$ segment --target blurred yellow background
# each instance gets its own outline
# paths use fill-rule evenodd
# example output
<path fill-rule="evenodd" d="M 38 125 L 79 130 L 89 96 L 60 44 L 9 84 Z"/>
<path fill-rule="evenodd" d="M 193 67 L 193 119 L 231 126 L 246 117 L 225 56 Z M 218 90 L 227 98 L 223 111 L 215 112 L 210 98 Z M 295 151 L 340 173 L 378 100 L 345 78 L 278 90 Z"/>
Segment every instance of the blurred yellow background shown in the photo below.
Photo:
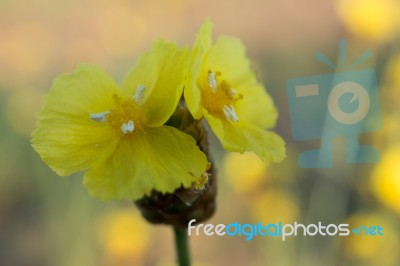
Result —
<path fill-rule="evenodd" d="M 217 212 L 210 221 L 214 224 L 236 222 L 249 223 L 264 222 L 343 223 L 347 221 L 355 225 L 381 225 L 386 229 L 382 238 L 332 237 L 321 238 L 299 237 L 284 242 L 274 238 L 256 238 L 248 242 L 244 238 L 190 237 L 193 265 L 388 265 L 400 265 L 400 173 L 398 165 L 400 161 L 400 2 L 396 0 L 283 1 L 257 0 L 244 1 L 154 0 L 132 1 L 79 0 L 61 1 L 39 0 L 1 0 L 0 5 L 0 265 L 82 266 L 99 265 L 174 265 L 175 254 L 171 229 L 165 226 L 151 226 L 143 220 L 132 202 L 103 203 L 90 197 L 81 184 L 82 175 L 59 177 L 44 164 L 30 146 L 30 135 L 35 126 L 35 114 L 40 110 L 43 95 L 50 87 L 53 79 L 62 72 L 70 72 L 81 62 L 98 64 L 120 81 L 139 55 L 150 47 L 152 41 L 158 38 L 173 40 L 182 45 L 192 45 L 195 34 L 205 17 L 210 17 L 215 25 L 214 35 L 233 35 L 242 39 L 259 78 L 274 98 L 280 114 L 277 130 L 287 141 L 288 157 L 283 163 L 267 167 L 251 154 L 224 154 L 215 140 L 211 140 L 218 172 L 219 191 Z M 368 134 L 365 140 L 375 145 L 382 152 L 382 161 L 376 165 L 342 165 L 326 170 L 308 170 L 297 168 L 297 157 L 306 145 L 291 141 L 290 122 L 285 91 L 285 81 L 290 78 L 332 72 L 329 68 L 314 60 L 314 52 L 321 51 L 334 60 L 337 54 L 337 43 L 340 38 L 348 38 L 350 58 L 355 58 L 371 47 L 375 57 L 369 63 L 378 73 L 383 128 L 378 132 Z"/>

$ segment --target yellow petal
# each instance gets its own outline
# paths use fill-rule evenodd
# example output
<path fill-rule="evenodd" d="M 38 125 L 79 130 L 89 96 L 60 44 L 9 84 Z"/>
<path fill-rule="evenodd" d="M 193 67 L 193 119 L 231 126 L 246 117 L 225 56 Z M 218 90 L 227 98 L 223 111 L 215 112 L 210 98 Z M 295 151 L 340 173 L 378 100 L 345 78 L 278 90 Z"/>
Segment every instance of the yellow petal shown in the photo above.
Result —
<path fill-rule="evenodd" d="M 235 104 L 235 108 L 239 118 L 262 128 L 269 128 L 274 127 L 277 119 L 277 112 L 272 99 L 261 84 L 258 82 L 256 77 L 250 66 L 250 63 L 246 55 L 245 47 L 239 39 L 232 37 L 220 37 L 215 44 L 210 50 L 204 63 L 203 70 L 206 74 L 210 70 L 221 72 L 221 78 L 229 83 L 231 87 L 237 91 L 237 93 L 242 94 L 243 98 L 239 100 Z"/>
<path fill-rule="evenodd" d="M 131 199 L 136 200 L 150 193 L 153 189 L 164 193 L 168 192 L 170 193 L 181 186 L 188 187 L 206 171 L 207 161 L 205 154 L 200 151 L 193 138 L 172 127 L 166 126 L 155 128 L 148 128 L 145 133 L 139 133 L 134 135 L 130 138 L 122 138 L 113 155 L 102 166 L 91 169 L 85 176 L 84 183 L 92 196 L 98 197 L 103 200 L 114 199 Z"/>
<path fill-rule="evenodd" d="M 261 84 L 250 81 L 248 84 L 244 84 L 237 87 L 238 92 L 243 94 L 243 98 L 235 103 L 235 108 L 237 112 L 238 118 L 251 123 L 256 126 L 264 129 L 269 128 L 275 127 L 278 116 L 277 108 L 276 109 L 272 99 L 266 92 L 264 88 Z"/>
<path fill-rule="evenodd" d="M 242 43 L 238 38 L 225 36 L 220 36 L 217 40 L 215 44 L 209 49 L 204 65 L 205 70 L 208 71 L 208 68 L 214 71 L 220 71 L 224 80 L 227 80 L 230 85 L 239 84 L 249 79 L 254 78 L 254 76 L 250 68 L 250 63 L 246 55 L 245 47 Z"/>
<path fill-rule="evenodd" d="M 138 63 L 128 74 L 124 82 L 123 89 L 124 96 L 133 97 L 139 85 L 145 87 L 142 100 L 145 107 L 145 115 L 148 126 L 159 126 L 165 123 L 173 113 L 182 94 L 184 77 L 186 73 L 190 55 L 188 49 L 181 49 L 175 44 L 166 42 L 159 40 L 154 43 L 152 49 L 141 57 Z"/>
<path fill-rule="evenodd" d="M 223 146 L 226 150 L 242 153 L 246 151 L 253 151 L 261 158 L 266 161 L 281 162 L 285 157 L 285 144 L 282 138 L 273 132 L 269 131 L 263 130 L 249 123 L 242 121 L 236 123 L 223 121 L 212 116 L 204 110 L 205 117 L 210 125 L 211 128 L 221 142 Z"/>
<path fill-rule="evenodd" d="M 197 35 L 196 40 L 192 52 L 190 67 L 186 78 L 184 95 L 188 108 L 196 120 L 202 117 L 201 98 L 201 92 L 197 85 L 197 81 L 200 74 L 204 58 L 212 43 L 212 32 L 213 26 L 212 22 L 207 18 L 202 25 Z"/>
<path fill-rule="evenodd" d="M 118 91 L 118 87 L 113 80 L 97 67 L 88 65 L 80 65 L 76 71 L 70 74 L 65 74 L 60 76 L 55 80 L 51 89 L 45 97 L 45 103 L 43 108 L 39 115 L 37 128 L 32 135 L 32 144 L 34 148 L 45 162 L 55 171 L 60 175 L 68 175 L 75 172 L 84 170 L 106 159 L 113 151 L 118 140 L 114 136 L 114 129 L 106 123 L 97 122 L 90 119 L 90 114 L 108 111 L 112 106 L 112 95 Z"/>

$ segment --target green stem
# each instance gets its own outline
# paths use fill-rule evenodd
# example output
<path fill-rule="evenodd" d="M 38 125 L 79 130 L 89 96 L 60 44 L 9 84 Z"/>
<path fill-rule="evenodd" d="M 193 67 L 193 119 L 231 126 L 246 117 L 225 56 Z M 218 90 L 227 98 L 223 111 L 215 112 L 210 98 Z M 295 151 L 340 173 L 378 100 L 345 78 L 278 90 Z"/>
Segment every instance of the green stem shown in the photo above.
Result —
<path fill-rule="evenodd" d="M 176 248 L 178 261 L 178 265 L 181 266 L 190 266 L 190 258 L 188 244 L 187 230 L 176 226 L 174 226 L 174 231 Z"/>

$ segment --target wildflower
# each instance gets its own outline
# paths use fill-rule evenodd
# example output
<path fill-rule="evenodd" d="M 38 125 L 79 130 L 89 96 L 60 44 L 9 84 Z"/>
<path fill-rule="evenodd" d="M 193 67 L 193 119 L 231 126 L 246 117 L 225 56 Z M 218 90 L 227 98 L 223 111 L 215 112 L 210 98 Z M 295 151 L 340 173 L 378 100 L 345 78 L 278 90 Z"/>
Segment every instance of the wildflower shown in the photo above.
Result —
<path fill-rule="evenodd" d="M 342 246 L 344 255 L 359 265 L 396 265 L 399 259 L 399 255 L 398 252 L 394 252 L 395 248 L 400 244 L 398 234 L 392 233 L 390 232 L 396 232 L 397 228 L 396 220 L 389 216 L 385 212 L 377 211 L 368 211 L 364 210 L 355 213 L 346 219 L 346 223 L 350 225 L 353 229 L 349 236 L 343 238 L 343 244 Z"/>
<path fill-rule="evenodd" d="M 398 0 L 338 0 L 336 2 L 338 15 L 351 33 L 358 37 L 377 42 L 385 42 L 394 39 L 397 35 L 400 29 L 400 25 L 399 14 L 400 6 Z"/>
<path fill-rule="evenodd" d="M 251 152 L 246 152 L 242 154 L 236 153 L 226 153 L 221 169 L 222 174 L 226 177 L 228 182 L 236 193 L 243 195 L 253 194 L 263 188 L 263 184 L 270 179 L 267 169 L 267 166 L 258 156 Z M 247 182 L 243 182 L 244 179 Z"/>
<path fill-rule="evenodd" d="M 384 153 L 382 158 L 380 162 L 376 166 L 372 174 L 370 183 L 372 191 L 378 200 L 383 204 L 394 211 L 400 214 L 400 203 L 399 199 L 400 191 L 400 170 L 398 164 L 400 153 L 400 145 L 395 145 Z"/>
<path fill-rule="evenodd" d="M 111 77 L 97 67 L 89 65 L 81 65 L 74 73 L 62 75 L 55 80 L 51 89 L 45 98 L 45 104 L 39 116 L 38 124 L 32 138 L 33 147 L 50 167 L 60 175 L 69 175 L 76 172 L 88 170 L 85 174 L 84 183 L 91 195 L 104 199 L 139 199 L 155 190 L 164 193 L 170 193 L 181 186 L 189 187 L 203 175 L 207 166 L 207 159 L 197 146 L 193 138 L 175 128 L 164 125 L 174 111 L 182 93 L 183 81 L 188 61 L 188 50 L 179 50 L 176 45 L 160 41 L 154 44 L 152 49 L 141 57 L 137 66 L 128 73 L 121 90 Z"/>
<path fill-rule="evenodd" d="M 191 67 L 186 78 L 184 95 L 189 109 L 196 120 L 204 116 L 225 149 L 237 152 L 253 151 L 263 159 L 267 161 L 280 162 L 285 156 L 284 142 L 277 134 L 263 129 L 274 127 L 276 122 L 277 112 L 271 98 L 256 78 L 250 67 L 249 61 L 246 56 L 244 46 L 238 39 L 231 37 L 220 37 L 212 46 L 212 23 L 207 20 L 200 29 L 193 48 Z"/>
<path fill-rule="evenodd" d="M 150 248 L 152 233 L 152 228 L 141 218 L 139 213 L 133 211 L 129 208 L 124 209 L 115 210 L 104 215 L 100 219 L 97 230 L 100 245 L 103 249 L 103 253 L 110 262 L 115 262 L 111 265 L 117 264 L 117 262 L 125 262 L 125 266 L 131 259 L 137 263 L 143 260 L 143 254 Z"/>

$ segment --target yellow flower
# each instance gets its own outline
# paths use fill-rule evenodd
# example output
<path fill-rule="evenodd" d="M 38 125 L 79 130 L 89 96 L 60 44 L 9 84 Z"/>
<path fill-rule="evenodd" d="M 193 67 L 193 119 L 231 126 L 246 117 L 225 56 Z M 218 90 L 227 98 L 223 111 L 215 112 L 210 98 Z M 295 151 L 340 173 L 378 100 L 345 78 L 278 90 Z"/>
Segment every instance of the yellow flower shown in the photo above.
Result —
<path fill-rule="evenodd" d="M 207 120 L 212 130 L 219 139 L 225 149 L 237 152 L 253 151 L 266 161 L 280 162 L 285 156 L 284 142 L 277 134 L 263 129 L 274 127 L 278 114 L 272 100 L 263 87 L 257 80 L 250 67 L 250 63 L 246 56 L 244 46 L 238 39 L 231 37 L 221 37 L 212 45 L 212 23 L 208 20 L 202 25 L 193 48 L 191 67 L 186 78 L 184 94 L 188 107 L 195 119 L 199 119 L 204 116 Z"/>
<path fill-rule="evenodd" d="M 152 232 L 150 227 L 139 214 L 130 209 L 122 209 L 107 214 L 101 218 L 98 228 L 99 241 L 104 249 L 105 253 L 115 260 L 128 259 L 140 259 L 149 247 L 150 245 Z"/>
<path fill-rule="evenodd" d="M 400 27 L 400 5 L 398 0 L 337 0 L 337 5 L 338 13 L 350 32 L 359 37 L 379 42 L 384 42 L 394 38 L 398 34 Z"/>
<path fill-rule="evenodd" d="M 292 223 L 299 218 L 299 208 L 297 203 L 298 201 L 292 194 L 276 186 L 264 191 L 264 193 L 256 194 L 251 203 L 249 208 L 253 221 L 260 221 L 264 224 L 273 223 L 277 223 L 280 221 L 284 223 Z"/>
<path fill-rule="evenodd" d="M 367 266 L 372 265 L 398 265 L 399 255 L 398 257 L 399 238 L 397 232 L 396 223 L 397 221 L 392 219 L 384 213 L 374 212 L 358 212 L 349 217 L 347 223 L 353 228 L 359 228 L 364 225 L 360 232 L 360 235 L 351 233 L 348 237 L 342 238 L 343 244 L 342 246 L 346 255 L 354 261 L 358 261 L 354 265 L 363 265 Z M 384 235 L 378 236 L 366 235 L 366 228 L 370 228 L 372 226 L 383 228 L 381 232 Z"/>
<path fill-rule="evenodd" d="M 375 168 L 372 174 L 371 179 L 371 188 L 378 200 L 388 207 L 400 214 L 400 170 L 399 166 L 400 150 L 400 145 L 398 144 L 392 147 L 383 154 L 381 161 Z"/>
<path fill-rule="evenodd" d="M 226 176 L 227 180 L 232 187 L 235 192 L 239 194 L 254 194 L 257 190 L 261 188 L 264 183 L 268 178 L 267 170 L 267 166 L 258 156 L 250 152 L 246 152 L 242 154 L 236 153 L 230 153 L 226 154 L 223 162 L 222 169 L 222 173 Z M 247 182 L 243 182 L 244 179 Z"/>
<path fill-rule="evenodd" d="M 88 170 L 84 178 L 84 183 L 91 195 L 104 199 L 138 199 L 154 190 L 161 192 L 172 192 L 182 185 L 188 187 L 206 172 L 207 161 L 206 156 L 200 151 L 193 138 L 174 128 L 163 125 L 174 111 L 182 93 L 183 81 L 189 57 L 187 49 L 181 50 L 174 44 L 159 41 L 154 44 L 152 49 L 141 57 L 136 67 L 129 71 L 121 90 L 113 79 L 95 66 L 85 65 L 79 66 L 75 72 L 62 75 L 55 80 L 51 89 L 45 98 L 45 104 L 39 116 L 38 124 L 32 138 L 33 146 L 47 164 L 60 175 L 69 175 L 75 172 Z"/>

